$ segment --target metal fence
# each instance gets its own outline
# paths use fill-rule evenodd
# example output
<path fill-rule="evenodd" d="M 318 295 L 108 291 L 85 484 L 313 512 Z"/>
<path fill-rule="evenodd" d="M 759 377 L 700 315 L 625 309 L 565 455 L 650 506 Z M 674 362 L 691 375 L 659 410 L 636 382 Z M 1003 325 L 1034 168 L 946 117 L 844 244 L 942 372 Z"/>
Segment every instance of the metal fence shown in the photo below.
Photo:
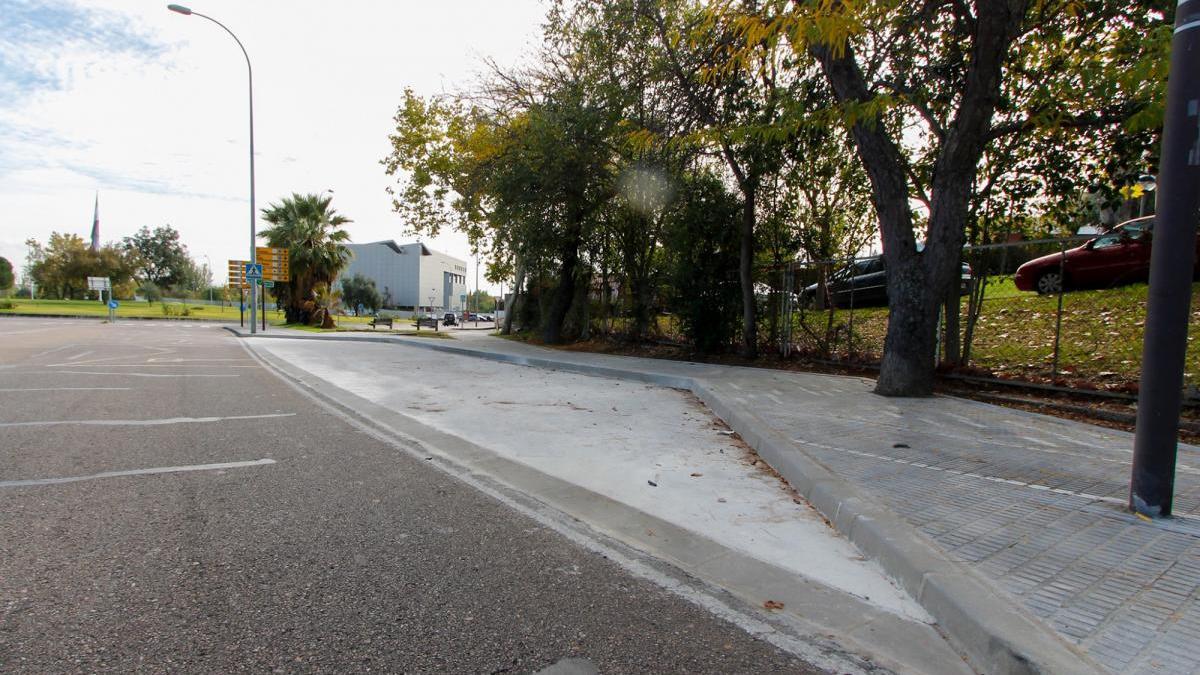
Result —
<path fill-rule="evenodd" d="M 981 376 L 1010 378 L 1075 387 L 1132 391 L 1140 375 L 1142 341 L 1148 285 L 1149 239 L 1144 240 L 1133 234 L 1003 243 L 965 248 L 957 317 L 942 313 L 939 346 L 939 363 Z M 887 328 L 886 272 L 881 257 L 788 263 L 769 273 L 769 305 L 779 319 L 774 334 L 782 354 L 853 364 L 878 364 Z M 1193 392 L 1200 381 L 1200 350 L 1189 350 L 1184 382 Z M 1200 301 L 1194 291 L 1192 321 L 1200 317 Z"/>

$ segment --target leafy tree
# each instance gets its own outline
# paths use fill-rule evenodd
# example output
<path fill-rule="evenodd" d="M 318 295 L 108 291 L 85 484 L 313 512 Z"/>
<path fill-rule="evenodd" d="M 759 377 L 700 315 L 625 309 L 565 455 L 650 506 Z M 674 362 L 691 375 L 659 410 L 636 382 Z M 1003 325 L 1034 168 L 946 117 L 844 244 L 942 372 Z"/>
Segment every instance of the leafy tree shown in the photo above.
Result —
<path fill-rule="evenodd" d="M 137 292 L 150 304 L 161 301 L 163 296 L 160 288 L 152 282 L 146 281 L 138 287 Z"/>
<path fill-rule="evenodd" d="M 288 249 L 291 278 L 287 283 L 277 283 L 275 287 L 276 296 L 284 307 L 287 321 L 291 323 L 310 323 L 319 314 L 321 298 L 334 298 L 329 291 L 340 272 L 348 265 L 352 254 L 345 245 L 350 235 L 342 226 L 353 221 L 330 208 L 332 197 L 327 195 L 293 193 L 276 204 L 272 204 L 263 210 L 263 218 L 272 225 L 258 233 L 269 246 Z"/>
<path fill-rule="evenodd" d="M 28 248 L 27 260 L 30 277 L 36 282 L 41 296 L 65 299 L 82 299 L 87 291 L 87 276 L 109 277 L 115 289 L 128 286 L 138 267 L 137 254 L 127 249 L 109 244 L 94 252 L 78 235 L 53 232 L 46 246 L 33 239 L 25 241 Z"/>
<path fill-rule="evenodd" d="M 137 253 L 139 262 L 138 277 L 144 281 L 149 281 L 161 288 L 186 287 L 189 280 L 194 278 L 194 264 L 189 257 L 186 246 L 181 243 L 179 232 L 169 225 L 163 225 L 152 230 L 148 227 L 142 227 L 134 236 L 124 238 L 124 246 L 129 250 Z"/>
<path fill-rule="evenodd" d="M 784 39 L 791 45 L 793 69 L 819 67 L 840 103 L 831 112 L 847 126 L 870 182 L 888 269 L 889 323 L 876 392 L 887 395 L 927 395 L 932 391 L 938 310 L 953 291 L 982 158 L 1001 139 L 1141 124 L 1156 118 L 1150 104 L 1161 91 L 1160 64 L 1165 63 L 1161 23 L 1170 23 L 1160 3 L 999 0 L 992 2 L 911 3 L 889 2 L 865 3 L 773 0 L 764 3 L 724 4 L 714 10 L 715 20 L 739 23 L 744 46 L 731 52 L 730 62 L 743 64 L 765 44 Z M 923 254 L 916 245 L 922 228 L 926 237 Z"/>
<path fill-rule="evenodd" d="M 0 257 L 0 291 L 9 291 L 13 286 L 15 281 L 12 264 L 6 258 Z"/>
<path fill-rule="evenodd" d="M 477 290 L 470 293 L 467 300 L 467 307 L 472 311 L 484 313 L 494 312 L 496 307 L 496 299 L 489 292 L 482 290 Z"/>
<path fill-rule="evenodd" d="M 382 305 L 383 300 L 377 288 L 374 280 L 358 274 L 341 279 L 341 299 L 346 306 L 356 311 L 360 305 L 370 312 L 377 312 Z"/>

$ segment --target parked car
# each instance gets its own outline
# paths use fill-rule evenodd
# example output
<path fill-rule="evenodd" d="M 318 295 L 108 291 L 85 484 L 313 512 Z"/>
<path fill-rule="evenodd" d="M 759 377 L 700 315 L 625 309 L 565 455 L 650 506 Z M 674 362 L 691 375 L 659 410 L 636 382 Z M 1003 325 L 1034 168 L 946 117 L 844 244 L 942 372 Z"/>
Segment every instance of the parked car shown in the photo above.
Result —
<path fill-rule="evenodd" d="M 452 312 L 446 312 L 443 317 L 443 324 L 448 326 L 453 325 L 458 325 L 455 314 Z"/>
<path fill-rule="evenodd" d="M 1019 290 L 1050 294 L 1069 289 L 1100 288 L 1147 281 L 1149 277 L 1151 242 L 1155 218 L 1151 216 L 1123 222 L 1107 232 L 1063 253 L 1054 253 L 1030 260 L 1017 269 L 1013 282 Z"/>
<path fill-rule="evenodd" d="M 888 305 L 887 290 L 887 277 L 885 261 L 881 255 L 871 258 L 857 260 L 833 273 L 827 283 L 829 298 L 835 308 L 872 306 L 884 306 Z M 801 304 L 807 306 L 815 305 L 820 288 L 820 284 L 814 283 L 804 288 L 801 293 Z M 965 294 L 970 290 L 973 271 L 969 264 L 964 262 L 962 266 L 961 274 L 960 293 Z"/>

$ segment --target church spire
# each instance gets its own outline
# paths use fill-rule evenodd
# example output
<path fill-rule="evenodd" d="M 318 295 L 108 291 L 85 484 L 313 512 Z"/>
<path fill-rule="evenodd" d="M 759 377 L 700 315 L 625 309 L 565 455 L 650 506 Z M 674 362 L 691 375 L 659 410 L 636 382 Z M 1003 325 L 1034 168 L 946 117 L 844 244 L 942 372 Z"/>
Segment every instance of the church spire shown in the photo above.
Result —
<path fill-rule="evenodd" d="M 99 251 L 100 247 L 100 228 L 98 204 L 98 191 L 96 192 L 93 223 L 91 233 L 91 251 Z"/>

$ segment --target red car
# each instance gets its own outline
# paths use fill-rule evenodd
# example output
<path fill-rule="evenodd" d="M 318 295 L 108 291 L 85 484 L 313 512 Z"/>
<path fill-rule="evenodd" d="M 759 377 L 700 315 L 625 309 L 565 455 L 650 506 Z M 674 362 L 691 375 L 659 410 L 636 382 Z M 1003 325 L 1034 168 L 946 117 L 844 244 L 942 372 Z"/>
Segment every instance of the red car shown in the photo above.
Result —
<path fill-rule="evenodd" d="M 1024 291 L 1036 291 L 1040 294 L 1054 294 L 1063 289 L 1104 288 L 1125 284 L 1147 281 L 1149 277 L 1151 242 L 1155 217 L 1150 216 L 1124 222 L 1106 233 L 1090 240 L 1078 247 L 1040 257 L 1025 263 L 1017 269 L 1014 280 L 1016 287 Z"/>

